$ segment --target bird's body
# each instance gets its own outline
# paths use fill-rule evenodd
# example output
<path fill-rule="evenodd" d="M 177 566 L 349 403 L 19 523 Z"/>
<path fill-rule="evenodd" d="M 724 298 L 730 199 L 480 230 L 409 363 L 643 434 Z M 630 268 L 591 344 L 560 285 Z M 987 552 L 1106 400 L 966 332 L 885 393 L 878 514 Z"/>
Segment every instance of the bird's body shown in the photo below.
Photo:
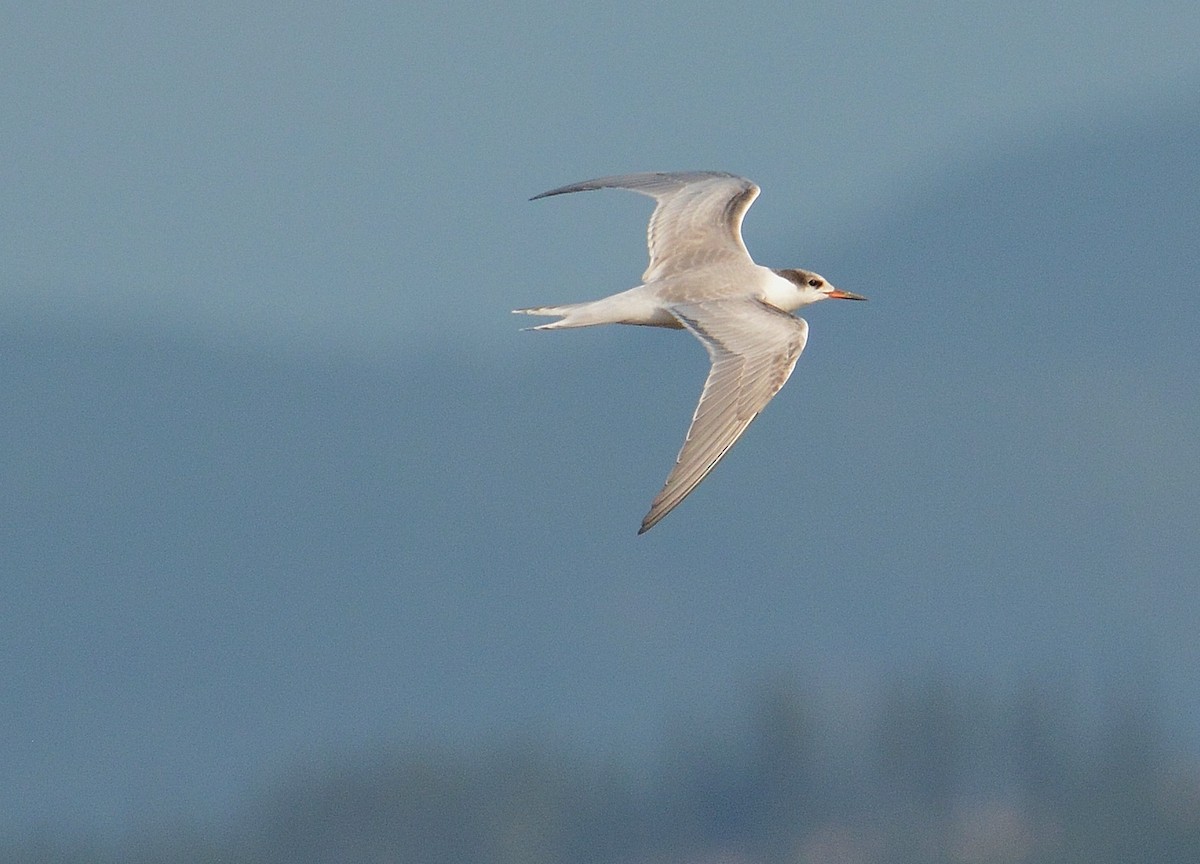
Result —
<path fill-rule="evenodd" d="M 642 523 L 639 534 L 649 530 L 697 486 L 787 380 L 807 340 L 808 323 L 788 313 L 825 298 L 865 299 L 836 289 L 815 273 L 796 269 L 775 270 L 755 264 L 744 246 L 740 230 L 742 218 L 760 190 L 751 180 L 716 172 L 634 174 L 601 178 L 551 190 L 534 198 L 606 188 L 624 188 L 654 197 L 658 203 L 648 225 L 649 265 L 639 286 L 592 302 L 514 310 L 523 314 L 557 316 L 558 320 L 531 329 L 548 330 L 614 323 L 689 329 L 707 349 L 713 364 L 675 466 Z"/>

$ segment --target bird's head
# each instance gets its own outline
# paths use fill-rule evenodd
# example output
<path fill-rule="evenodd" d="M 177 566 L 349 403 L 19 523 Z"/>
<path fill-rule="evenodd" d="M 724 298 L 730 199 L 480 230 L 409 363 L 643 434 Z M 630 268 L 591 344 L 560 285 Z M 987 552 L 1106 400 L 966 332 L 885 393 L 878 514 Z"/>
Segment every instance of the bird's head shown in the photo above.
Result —
<path fill-rule="evenodd" d="M 799 269 L 789 269 L 778 272 L 797 286 L 800 294 L 800 305 L 805 305 L 825 299 L 835 299 L 866 300 L 866 297 L 838 289 L 818 274 L 813 272 Z"/>

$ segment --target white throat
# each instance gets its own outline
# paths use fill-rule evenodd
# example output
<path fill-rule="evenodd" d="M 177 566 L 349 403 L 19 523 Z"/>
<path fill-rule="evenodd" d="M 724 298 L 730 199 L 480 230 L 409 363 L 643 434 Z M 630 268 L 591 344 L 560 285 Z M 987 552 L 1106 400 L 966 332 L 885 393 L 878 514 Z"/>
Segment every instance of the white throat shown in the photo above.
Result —
<path fill-rule="evenodd" d="M 789 312 L 826 298 L 826 294 L 819 290 L 807 285 L 801 286 L 790 280 L 767 268 L 763 268 L 768 274 L 762 294 L 763 299 L 772 305 Z"/>

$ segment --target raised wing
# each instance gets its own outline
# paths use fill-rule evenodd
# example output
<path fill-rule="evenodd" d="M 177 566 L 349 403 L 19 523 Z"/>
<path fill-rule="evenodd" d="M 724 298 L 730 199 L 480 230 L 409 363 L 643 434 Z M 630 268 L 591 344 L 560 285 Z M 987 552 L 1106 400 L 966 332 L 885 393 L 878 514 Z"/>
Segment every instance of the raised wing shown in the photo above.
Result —
<path fill-rule="evenodd" d="M 599 178 L 554 189 L 536 196 L 532 200 L 566 193 L 611 188 L 627 189 L 655 198 L 657 206 L 649 221 L 647 236 L 650 262 L 641 280 L 646 283 L 720 261 L 738 260 L 752 263 L 741 236 L 741 225 L 744 214 L 759 193 L 759 187 L 747 179 L 721 172 L 681 172 L 677 173 L 640 173 Z"/>
<path fill-rule="evenodd" d="M 715 300 L 671 307 L 672 314 L 703 343 L 713 363 L 677 461 L 643 521 L 638 534 L 645 533 L 677 506 L 708 474 L 788 379 L 807 341 L 808 323 L 756 299 Z"/>

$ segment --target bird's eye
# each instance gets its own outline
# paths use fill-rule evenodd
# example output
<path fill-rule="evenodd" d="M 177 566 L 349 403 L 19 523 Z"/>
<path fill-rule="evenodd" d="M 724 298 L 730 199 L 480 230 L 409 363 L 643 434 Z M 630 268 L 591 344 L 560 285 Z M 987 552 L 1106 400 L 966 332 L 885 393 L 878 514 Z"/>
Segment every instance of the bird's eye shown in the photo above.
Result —
<path fill-rule="evenodd" d="M 808 280 L 808 285 L 815 288 L 819 288 L 823 285 L 823 281 L 820 279 L 815 278 Z"/>

